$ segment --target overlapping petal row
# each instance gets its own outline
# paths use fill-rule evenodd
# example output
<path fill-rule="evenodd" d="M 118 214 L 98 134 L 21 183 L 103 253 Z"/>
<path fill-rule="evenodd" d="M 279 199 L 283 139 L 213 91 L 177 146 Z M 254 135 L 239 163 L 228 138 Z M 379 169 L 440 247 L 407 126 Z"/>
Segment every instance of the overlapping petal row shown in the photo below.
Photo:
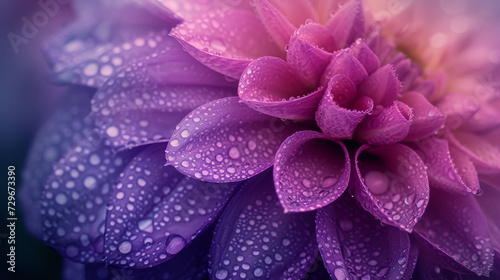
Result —
<path fill-rule="evenodd" d="M 231 1 L 140 1 L 131 3 L 106 2 L 92 22 L 77 23 L 48 42 L 46 49 L 57 82 L 72 84 L 62 106 L 39 135 L 31 153 L 22 194 L 30 230 L 71 261 L 85 263 L 85 267 L 68 261 L 68 270 L 85 270 L 88 279 L 111 279 L 117 275 L 153 279 L 203 279 L 208 273 L 211 279 L 324 279 L 328 273 L 334 279 L 408 279 L 413 276 L 432 280 L 461 274 L 488 275 L 500 250 L 498 213 L 500 159 L 499 90 L 470 76 L 492 70 L 493 66 L 484 63 L 471 72 L 457 70 L 445 55 L 409 48 L 407 36 L 390 36 L 398 22 L 380 23 L 374 5 L 358 1 L 301 0 L 293 2 L 274 0 Z M 83 19 L 97 7 L 81 5 Z M 462 44 L 449 52 L 462 53 L 471 46 Z M 404 16 L 418 8 L 416 3 L 397 15 Z"/>

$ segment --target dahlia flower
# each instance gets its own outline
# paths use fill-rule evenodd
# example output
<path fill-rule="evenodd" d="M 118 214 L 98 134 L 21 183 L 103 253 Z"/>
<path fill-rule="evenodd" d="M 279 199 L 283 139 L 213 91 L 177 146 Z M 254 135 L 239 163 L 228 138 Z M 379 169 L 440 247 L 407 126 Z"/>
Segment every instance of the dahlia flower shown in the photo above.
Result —
<path fill-rule="evenodd" d="M 52 80 L 71 85 L 61 107 L 35 141 L 22 195 L 30 231 L 68 259 L 65 274 L 84 271 L 87 279 L 139 278 L 144 279 L 321 279 L 458 279 L 488 276 L 499 277 L 500 229 L 500 155 L 499 90 L 494 81 L 500 59 L 498 29 L 493 18 L 499 6 L 484 2 L 472 9 L 468 0 L 452 6 L 446 1 L 401 1 L 321 0 L 183 1 L 144 0 L 77 3 L 81 19 L 46 43 L 45 52 L 53 69 Z"/>

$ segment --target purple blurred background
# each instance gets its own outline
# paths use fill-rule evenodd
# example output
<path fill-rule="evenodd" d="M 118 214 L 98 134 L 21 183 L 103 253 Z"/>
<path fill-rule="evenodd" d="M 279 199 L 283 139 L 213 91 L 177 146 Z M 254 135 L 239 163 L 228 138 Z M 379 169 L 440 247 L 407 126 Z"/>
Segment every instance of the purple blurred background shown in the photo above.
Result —
<path fill-rule="evenodd" d="M 16 225 L 16 273 L 8 272 L 7 255 L 7 237 L 8 231 L 6 219 L 7 211 L 7 166 L 16 166 L 16 185 L 17 189 L 22 183 L 21 174 L 31 142 L 38 128 L 50 115 L 56 105 L 64 86 L 59 87 L 50 84 L 45 80 L 48 70 L 41 51 L 41 42 L 51 34 L 64 27 L 74 16 L 71 7 L 71 3 L 59 4 L 59 9 L 51 15 L 47 14 L 37 0 L 0 0 L 0 120 L 1 174 L 2 186 L 0 198 L 0 258 L 1 262 L 0 279 L 61 279 L 61 260 L 57 253 L 39 241 L 32 238 L 26 231 L 22 223 L 23 219 L 19 204 L 16 202 L 16 215 L 18 219 Z M 27 20 L 31 23 L 37 22 L 36 30 L 25 30 L 33 38 L 25 38 L 23 34 L 23 26 Z M 40 0 L 45 3 L 49 0 Z M 19 39 L 21 36 L 26 39 Z"/>

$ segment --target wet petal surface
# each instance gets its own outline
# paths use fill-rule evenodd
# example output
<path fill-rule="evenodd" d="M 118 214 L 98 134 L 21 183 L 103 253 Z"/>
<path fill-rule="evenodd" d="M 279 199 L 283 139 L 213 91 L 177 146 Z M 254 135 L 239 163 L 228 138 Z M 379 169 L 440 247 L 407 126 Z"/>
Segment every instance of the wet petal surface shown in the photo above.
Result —
<path fill-rule="evenodd" d="M 276 192 L 285 211 L 300 212 L 314 210 L 322 207 L 330 203 L 339 197 L 346 189 L 349 181 L 350 173 L 350 162 L 348 153 L 346 147 L 340 142 L 330 138 L 323 134 L 312 131 L 300 131 L 287 138 L 281 146 L 276 155 L 276 160 L 274 164 L 274 179 Z"/>
<path fill-rule="evenodd" d="M 459 161 L 457 161 L 458 157 L 463 157 L 459 151 L 455 152 L 456 156 L 454 158 L 450 152 L 450 148 L 447 141 L 439 138 L 429 138 L 409 144 L 419 155 L 427 166 L 427 172 L 430 186 L 443 189 L 453 193 L 462 194 L 466 194 L 472 192 L 476 192 L 479 187 L 479 183 L 477 177 L 477 173 L 475 169 L 466 173 L 462 171 L 467 171 L 468 167 L 465 170 L 458 167 Z M 461 162 L 463 162 L 463 165 L 467 164 L 467 158 L 463 158 Z M 472 166 L 468 168 L 474 168 Z"/>
<path fill-rule="evenodd" d="M 196 109 L 192 112 L 179 124 L 168 145 L 166 152 L 166 157 L 169 163 L 182 173 L 207 181 L 220 182 L 242 181 L 263 171 L 272 165 L 275 154 L 282 142 L 290 135 L 299 130 L 305 128 L 302 124 L 285 121 L 256 112 L 244 104 L 239 102 L 239 97 L 230 97 L 211 102 Z"/>
<path fill-rule="evenodd" d="M 316 217 L 316 232 L 320 251 L 327 269 L 332 279 L 381 279 L 402 279 L 409 263 L 410 241 L 407 233 L 391 226 L 383 226 L 372 215 L 361 208 L 357 202 L 348 195 L 344 195 L 333 203 L 318 210 Z"/>
<path fill-rule="evenodd" d="M 43 232 L 42 227 L 42 221 L 40 212 L 41 208 L 40 199 L 45 184 L 54 171 L 53 166 L 74 146 L 80 141 L 86 137 L 87 133 L 91 135 L 91 129 L 90 120 L 86 119 L 90 109 L 89 103 L 95 90 L 83 87 L 70 87 L 53 115 L 41 129 L 34 141 L 23 175 L 23 184 L 19 191 L 20 201 L 24 215 L 24 221 L 30 232 L 40 239 L 42 239 Z"/>
<path fill-rule="evenodd" d="M 325 26 L 329 29 L 337 43 L 338 48 L 343 48 L 354 42 L 358 38 L 363 36 L 365 31 L 365 20 L 363 12 L 363 8 L 360 0 L 350 0 L 343 4 L 335 13 L 328 22 Z"/>
<path fill-rule="evenodd" d="M 106 208 L 112 184 L 118 175 L 128 162 L 138 151 L 137 149 L 129 152 L 113 155 L 112 150 L 94 138 L 82 140 L 62 158 L 54 168 L 54 174 L 48 181 L 42 194 L 42 214 L 44 234 L 43 240 L 65 257 L 75 261 L 88 263 L 99 262 L 103 258 Z"/>
<path fill-rule="evenodd" d="M 446 117 L 421 94 L 418 92 L 410 91 L 412 92 L 406 92 L 399 100 L 403 102 L 412 109 L 412 116 L 413 114 L 411 125 L 406 140 L 413 140 L 422 139 L 431 135 L 444 125 Z"/>
<path fill-rule="evenodd" d="M 154 266 L 173 258 L 214 221 L 234 192 L 239 184 L 218 184 L 199 181 L 185 176 L 170 166 L 164 167 L 164 144 L 156 144 L 147 148 L 139 154 L 129 163 L 120 176 L 111 193 L 106 221 L 105 250 L 107 264 L 123 267 L 141 268 Z"/>
<path fill-rule="evenodd" d="M 395 101 L 392 106 L 384 108 L 380 106 L 375 107 L 372 114 L 365 117 L 362 122 L 358 125 L 354 134 L 354 139 L 362 143 L 366 143 L 374 145 L 384 145 L 393 144 L 399 142 L 407 137 L 412 121 L 413 115 L 410 107 L 399 101 Z"/>
<path fill-rule="evenodd" d="M 308 213 L 284 214 L 282 208 L 274 190 L 271 172 L 268 171 L 251 179 L 247 183 L 231 202 L 223 213 L 217 226 L 211 249 L 211 279 L 233 279 L 238 278 L 261 279 L 302 279 L 306 274 L 313 263 L 318 252 L 316 240 L 314 234 L 314 214 Z"/>
<path fill-rule="evenodd" d="M 268 39 L 268 35 L 262 23 L 254 14 L 241 10 L 228 9 L 226 10 L 219 10 L 197 17 L 197 24 L 187 21 L 177 26 L 172 30 L 171 35 L 178 39 L 185 49 L 195 58 L 205 65 L 227 76 L 238 79 L 245 68 L 252 59 L 266 55 L 281 56 L 284 50 L 279 50 L 275 43 Z"/>
<path fill-rule="evenodd" d="M 367 145 L 362 146 L 356 153 L 355 162 L 355 169 L 352 174 L 356 199 L 360 202 L 364 209 L 383 222 L 410 232 L 424 212 L 429 199 L 429 185 L 423 162 L 413 150 L 403 144 L 396 144 L 371 148 Z"/>
<path fill-rule="evenodd" d="M 419 239 L 420 247 L 425 255 L 438 265 L 450 270 L 461 273 L 468 273 L 473 272 L 479 275 L 487 275 L 491 269 L 493 262 L 493 249 L 488 230 L 488 225 L 477 203 L 472 196 L 468 196 L 454 195 L 439 189 L 433 189 L 431 195 L 431 200 L 425 215 L 423 215 L 421 220 L 415 227 L 415 232 Z"/>

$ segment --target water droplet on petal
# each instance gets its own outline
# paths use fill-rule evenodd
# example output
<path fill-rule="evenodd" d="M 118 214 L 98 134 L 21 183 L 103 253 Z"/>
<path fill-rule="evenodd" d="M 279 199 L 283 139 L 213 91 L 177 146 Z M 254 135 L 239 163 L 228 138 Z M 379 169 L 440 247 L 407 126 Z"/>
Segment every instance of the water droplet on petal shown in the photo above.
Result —
<path fill-rule="evenodd" d="M 185 247 L 186 243 L 185 239 L 180 236 L 176 235 L 171 235 L 173 236 L 170 236 L 166 243 L 166 249 L 169 254 L 174 255 L 181 251 L 184 247 Z"/>
<path fill-rule="evenodd" d="M 132 246 L 131 242 L 127 241 L 122 241 L 124 242 L 120 243 L 119 248 L 118 246 L 119 251 L 123 254 L 127 254 L 128 253 L 132 250 Z"/>
<path fill-rule="evenodd" d="M 386 175 L 378 171 L 369 171 L 364 177 L 366 186 L 367 186 L 370 192 L 376 195 L 379 195 L 384 193 L 388 191 L 389 187 L 389 181 Z"/>

